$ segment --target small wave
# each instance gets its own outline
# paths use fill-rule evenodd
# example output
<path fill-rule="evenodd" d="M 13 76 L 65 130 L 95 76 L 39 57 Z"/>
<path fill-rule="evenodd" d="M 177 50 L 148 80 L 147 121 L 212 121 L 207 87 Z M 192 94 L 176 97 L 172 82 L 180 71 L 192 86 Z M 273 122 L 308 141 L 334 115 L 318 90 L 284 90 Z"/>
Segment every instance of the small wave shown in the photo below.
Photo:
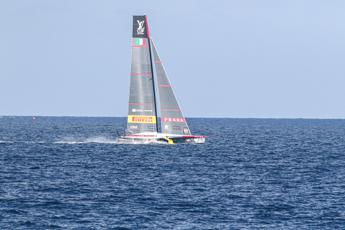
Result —
<path fill-rule="evenodd" d="M 15 142 L 11 141 L 0 140 L 0 144 L 5 143 L 13 143 Z"/>
<path fill-rule="evenodd" d="M 42 141 L 26 141 L 20 140 L 8 141 L 0 140 L 0 144 L 5 143 L 15 144 L 19 143 L 28 144 L 43 144 L 48 143 L 50 142 Z"/>
<path fill-rule="evenodd" d="M 114 139 L 103 137 L 92 137 L 90 138 L 83 139 L 69 138 L 65 138 L 61 140 L 60 140 L 53 142 L 56 144 L 87 144 L 91 143 L 104 144 L 117 144 L 116 139 Z"/>

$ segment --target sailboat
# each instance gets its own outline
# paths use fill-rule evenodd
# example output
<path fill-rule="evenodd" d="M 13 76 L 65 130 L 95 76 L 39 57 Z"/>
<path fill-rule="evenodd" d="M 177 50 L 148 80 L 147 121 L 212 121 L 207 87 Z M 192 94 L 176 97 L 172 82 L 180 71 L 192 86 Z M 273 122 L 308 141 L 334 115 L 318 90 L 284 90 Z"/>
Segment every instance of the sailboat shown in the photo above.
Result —
<path fill-rule="evenodd" d="M 152 143 L 165 143 L 169 144 L 180 143 L 205 143 L 205 136 L 192 135 L 187 123 L 186 119 L 183 115 L 175 96 L 163 65 L 153 41 L 150 36 L 147 17 L 145 14 L 138 16 L 133 16 L 132 54 L 130 81 L 130 86 L 128 110 L 127 127 L 125 134 L 119 137 L 118 141 L 122 143 L 137 143 L 141 144 Z M 160 111 L 160 128 L 159 125 L 157 111 L 157 96 L 159 97 Z"/>

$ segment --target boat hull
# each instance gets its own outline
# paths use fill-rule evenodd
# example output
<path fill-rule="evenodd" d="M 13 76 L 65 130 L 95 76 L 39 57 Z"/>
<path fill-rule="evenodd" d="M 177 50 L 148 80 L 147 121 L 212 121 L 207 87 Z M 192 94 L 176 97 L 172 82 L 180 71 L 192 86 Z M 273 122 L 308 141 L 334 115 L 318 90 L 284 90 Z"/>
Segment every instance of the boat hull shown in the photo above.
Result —
<path fill-rule="evenodd" d="M 167 144 L 188 143 L 201 144 L 205 143 L 206 137 L 202 136 L 172 136 L 152 135 L 154 136 L 146 135 L 129 135 L 127 136 L 120 136 L 117 140 L 118 143 L 125 144 Z"/>
<path fill-rule="evenodd" d="M 160 141 L 156 138 L 133 138 L 125 136 L 118 137 L 116 142 L 120 144 L 165 144 L 168 142 L 164 141 Z"/>

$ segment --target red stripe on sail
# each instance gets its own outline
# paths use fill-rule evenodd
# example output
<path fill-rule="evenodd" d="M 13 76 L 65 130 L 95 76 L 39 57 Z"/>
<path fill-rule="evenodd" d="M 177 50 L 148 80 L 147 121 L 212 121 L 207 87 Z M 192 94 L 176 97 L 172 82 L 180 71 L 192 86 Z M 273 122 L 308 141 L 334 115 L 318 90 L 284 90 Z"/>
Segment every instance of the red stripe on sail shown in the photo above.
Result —
<path fill-rule="evenodd" d="M 165 111 L 173 111 L 180 112 L 180 109 L 171 109 L 163 108 L 160 110 Z"/>
<path fill-rule="evenodd" d="M 160 84 L 159 87 L 166 88 L 172 87 L 168 84 Z"/>
<path fill-rule="evenodd" d="M 151 76 L 151 72 L 131 72 L 131 76 L 143 76 L 150 77 Z"/>
<path fill-rule="evenodd" d="M 152 103 L 146 103 L 134 102 L 130 102 L 127 104 L 132 105 L 148 105 L 152 106 Z"/>
<path fill-rule="evenodd" d="M 146 30 L 146 34 L 149 39 L 150 37 L 148 22 L 147 16 L 145 14 L 145 18 Z"/>
<path fill-rule="evenodd" d="M 132 45 L 132 48 L 148 48 L 148 46 L 146 45 L 139 46 L 135 45 Z"/>

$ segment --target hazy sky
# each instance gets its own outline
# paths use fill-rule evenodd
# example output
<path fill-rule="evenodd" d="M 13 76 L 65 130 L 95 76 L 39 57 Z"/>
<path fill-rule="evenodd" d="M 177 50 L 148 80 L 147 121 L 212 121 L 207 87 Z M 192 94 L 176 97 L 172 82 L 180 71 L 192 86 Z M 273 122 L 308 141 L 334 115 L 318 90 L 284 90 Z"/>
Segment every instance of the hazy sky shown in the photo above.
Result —
<path fill-rule="evenodd" d="M 0 115 L 58 115 L 93 116 L 125 116 L 127 111 L 131 50 L 130 46 L 132 14 L 148 14 L 150 30 L 185 116 L 198 117 L 238 117 L 345 118 L 345 1 L 341 0 L 235 0 L 207 0 L 142 1 L 88 0 L 0 0 Z"/>

